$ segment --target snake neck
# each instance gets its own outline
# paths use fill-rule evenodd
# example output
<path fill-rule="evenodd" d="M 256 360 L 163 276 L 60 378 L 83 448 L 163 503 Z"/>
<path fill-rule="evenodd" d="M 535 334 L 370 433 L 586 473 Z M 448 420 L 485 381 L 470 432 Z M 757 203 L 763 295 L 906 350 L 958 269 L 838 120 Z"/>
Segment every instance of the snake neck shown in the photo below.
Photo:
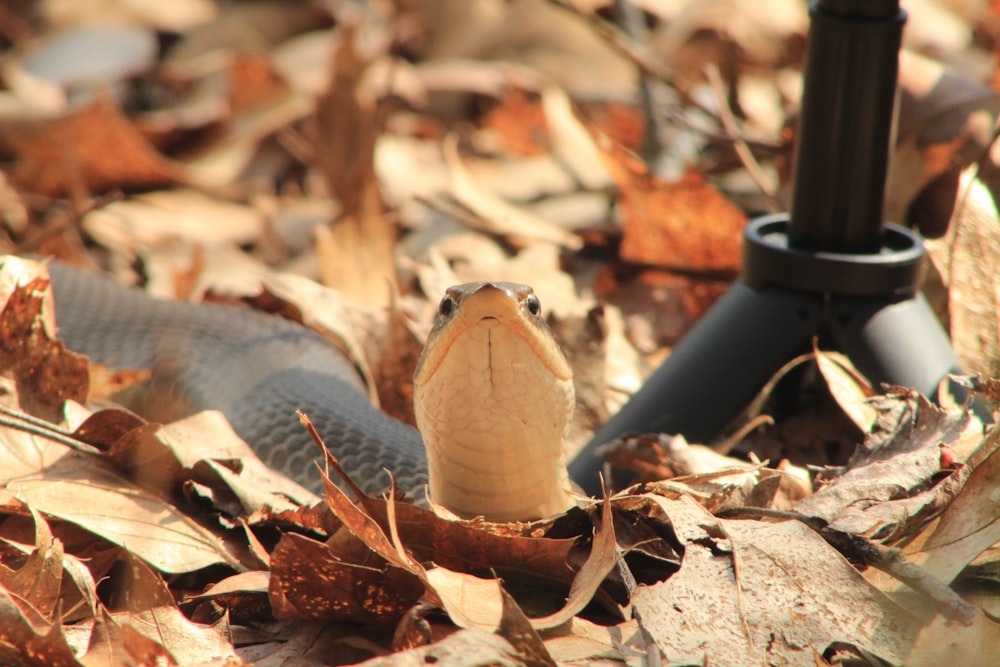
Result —
<path fill-rule="evenodd" d="M 518 418 L 525 410 L 501 406 L 512 404 L 502 399 L 495 401 L 488 400 L 445 417 L 418 417 L 428 455 L 428 474 L 430 497 L 432 501 L 465 518 L 480 516 L 492 521 L 518 521 L 548 517 L 563 511 L 572 505 L 562 443 L 562 428 L 561 419 L 549 420 L 542 424 Z M 547 391 L 564 405 L 544 411 L 550 414 L 565 410 L 572 397 L 571 387 L 527 387 L 518 403 L 530 411 L 542 411 L 539 395 Z"/>

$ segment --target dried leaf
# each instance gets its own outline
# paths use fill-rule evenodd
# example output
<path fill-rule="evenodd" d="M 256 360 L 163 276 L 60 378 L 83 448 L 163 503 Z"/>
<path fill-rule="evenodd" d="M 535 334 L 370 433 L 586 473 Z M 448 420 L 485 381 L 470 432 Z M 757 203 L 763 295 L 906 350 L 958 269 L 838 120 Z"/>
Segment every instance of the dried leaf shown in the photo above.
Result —
<path fill-rule="evenodd" d="M 178 169 L 155 150 L 109 97 L 99 97 L 92 104 L 61 118 L 24 127 L 0 126 L 0 143 L 9 147 L 18 157 L 11 174 L 12 180 L 27 191 L 53 196 L 76 191 L 103 192 L 113 188 L 132 189 L 162 186 L 175 182 L 179 174 Z"/>
<path fill-rule="evenodd" d="M 859 373 L 846 355 L 820 351 L 814 344 L 814 355 L 819 369 L 822 374 L 833 397 L 862 433 L 868 433 L 877 421 L 878 414 L 868 401 L 875 393 L 869 382 Z"/>
<path fill-rule="evenodd" d="M 907 556 L 931 575 L 946 583 L 952 582 L 969 563 L 1000 541 L 1000 519 L 997 514 L 996 492 L 1000 484 L 1000 435 L 995 428 L 966 465 L 974 469 L 965 484 L 940 515 L 937 522 L 913 545 L 906 549 Z"/>
<path fill-rule="evenodd" d="M 228 621 L 224 616 L 212 625 L 205 625 L 191 621 L 180 611 L 162 577 L 142 561 L 132 557 L 129 561 L 130 578 L 125 582 L 124 598 L 128 604 L 128 611 L 113 613 L 113 617 L 123 632 L 125 648 L 136 655 L 152 654 L 160 658 L 168 658 L 178 665 L 237 659 L 230 638 Z"/>
<path fill-rule="evenodd" d="M 496 194 L 487 190 L 475 181 L 464 165 L 459 155 L 455 139 L 446 141 L 443 147 L 444 155 L 451 174 L 451 187 L 449 193 L 458 203 L 474 213 L 485 229 L 493 233 L 513 239 L 522 243 L 537 241 L 553 243 L 572 249 L 582 248 L 582 242 L 578 237 L 527 211 L 511 204 Z"/>
<path fill-rule="evenodd" d="M 27 506 L 44 514 L 81 527 L 128 550 L 163 572 L 173 573 L 188 572 L 219 564 L 239 568 L 239 564 L 228 554 L 218 538 L 162 499 L 135 487 L 92 459 L 82 459 L 77 455 L 61 459 L 59 463 L 46 470 L 44 478 L 23 478 L 7 480 L 6 488 L 16 494 Z"/>
<path fill-rule="evenodd" d="M 0 587 L 0 661 L 14 665 L 26 664 L 22 661 L 30 658 L 32 664 L 44 665 L 54 667 L 79 667 L 80 663 L 76 659 L 73 651 L 60 624 L 47 622 L 35 613 L 22 609 L 17 603 L 14 596 L 4 588 Z"/>
<path fill-rule="evenodd" d="M 503 598 L 503 613 L 497 630 L 500 635 L 506 638 L 517 651 L 527 667 L 556 667 L 556 663 L 539 635 L 531 625 L 530 621 L 516 602 L 505 590 L 501 589 L 501 594 Z"/>
<path fill-rule="evenodd" d="M 334 56 L 329 90 L 320 98 L 317 110 L 317 159 L 333 194 L 341 204 L 341 217 L 331 229 L 317 228 L 316 242 L 324 284 L 337 289 L 348 298 L 369 306 L 388 306 L 391 294 L 397 291 L 393 253 L 395 235 L 384 213 L 374 169 L 374 150 L 378 132 L 375 101 L 364 85 L 363 77 L 369 63 L 356 53 L 357 43 L 354 29 L 346 29 Z"/>
<path fill-rule="evenodd" d="M 276 618 L 338 619 L 357 622 L 384 623 L 398 620 L 424 593 L 425 586 L 420 577 L 373 556 L 363 563 L 345 562 L 338 553 L 325 544 L 288 532 L 280 540 L 271 555 L 270 599 Z"/>
<path fill-rule="evenodd" d="M 632 600 L 633 610 L 669 662 L 726 664 L 765 663 L 811 664 L 814 655 L 824 653 L 832 642 L 846 642 L 897 665 L 905 658 L 920 623 L 873 587 L 820 537 L 799 522 L 767 523 L 716 519 L 688 499 L 653 498 L 668 519 L 683 547 L 684 555 L 680 570 L 664 582 L 638 588 Z"/>
<path fill-rule="evenodd" d="M 1000 279 L 994 258 L 1000 256 L 1000 216 L 993 194 L 977 176 L 978 166 L 972 166 L 961 172 L 959 195 L 950 219 L 947 232 L 941 239 L 927 242 L 928 254 L 948 290 L 949 329 L 956 352 L 966 372 L 984 374 L 989 377 L 1000 377 Z"/>
<path fill-rule="evenodd" d="M 0 368 L 11 374 L 18 384 L 22 406 L 32 413 L 54 422 L 60 421 L 63 403 L 69 399 L 81 402 L 86 399 L 89 379 L 87 357 L 69 352 L 61 341 L 52 338 L 42 320 L 43 311 L 51 312 L 51 306 L 45 306 L 44 300 L 48 292 L 48 281 L 43 278 L 35 278 L 23 286 L 14 288 L 0 314 Z M 15 260 L 3 263 L 12 268 L 16 267 Z"/>
<path fill-rule="evenodd" d="M 928 518 L 925 512 L 914 512 L 913 503 L 937 502 L 935 493 L 908 500 L 920 490 L 932 485 L 931 481 L 942 469 L 941 446 L 962 438 L 970 416 L 967 410 L 946 411 L 930 404 L 929 400 L 911 391 L 897 388 L 894 395 L 873 399 L 872 405 L 880 413 L 878 423 L 860 449 L 852 456 L 847 472 L 795 505 L 795 510 L 803 514 L 820 518 L 830 523 L 831 528 L 884 540 L 894 540 L 919 528 Z M 885 503 L 898 500 L 896 506 Z"/>
<path fill-rule="evenodd" d="M 458 627 L 467 628 L 478 627 L 496 631 L 501 622 L 503 603 L 502 585 L 496 578 L 485 579 L 439 567 L 427 569 L 427 578 L 430 585 L 436 593 L 449 617 Z"/>
<path fill-rule="evenodd" d="M 603 165 L 602 152 L 588 129 L 574 114 L 570 100 L 564 91 L 554 86 L 548 86 L 542 92 L 542 103 L 554 156 L 571 171 L 578 182 L 585 188 L 593 190 L 601 190 L 612 186 L 611 176 Z"/>
<path fill-rule="evenodd" d="M 621 193 L 619 199 L 623 221 L 623 235 L 620 255 L 625 261 L 689 271 L 736 274 L 740 268 L 742 231 L 748 218 L 699 174 L 690 170 L 676 181 L 666 181 L 650 173 L 645 165 L 619 148 L 605 146 L 605 163 L 613 175 Z"/>
<path fill-rule="evenodd" d="M 15 595 L 22 604 L 28 606 L 48 620 L 53 620 L 53 615 L 60 597 L 64 551 L 62 542 L 54 538 L 48 525 L 39 515 L 32 511 L 32 517 L 35 523 L 35 547 L 22 566 L 13 571 L 0 564 L 0 585 Z"/>
<path fill-rule="evenodd" d="M 377 658 L 358 664 L 358 667 L 389 667 L 393 665 L 427 665 L 432 664 L 436 667 L 467 667 L 471 665 L 488 665 L 498 667 L 518 667 L 525 664 L 515 649 L 502 637 L 492 632 L 479 628 L 472 628 L 458 631 L 435 643 L 399 652 L 390 656 Z"/>
<path fill-rule="evenodd" d="M 618 553 L 610 502 L 605 498 L 602 507 L 601 524 L 595 533 L 589 556 L 574 578 L 566 604 L 562 609 L 545 617 L 531 619 L 531 626 L 537 630 L 554 628 L 570 620 L 590 603 L 602 583 L 618 562 Z"/>

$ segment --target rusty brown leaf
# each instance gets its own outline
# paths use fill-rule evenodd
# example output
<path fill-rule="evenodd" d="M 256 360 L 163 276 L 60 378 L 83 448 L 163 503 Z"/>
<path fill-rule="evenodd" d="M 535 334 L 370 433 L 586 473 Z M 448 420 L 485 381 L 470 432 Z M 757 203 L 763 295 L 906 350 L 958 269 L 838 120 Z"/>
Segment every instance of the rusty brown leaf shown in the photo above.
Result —
<path fill-rule="evenodd" d="M 67 193 L 100 193 L 113 188 L 134 189 L 167 185 L 177 180 L 178 173 L 174 165 L 156 151 L 110 98 L 101 96 L 89 105 L 64 117 L 23 126 L 0 127 L 0 143 L 10 148 L 18 156 L 11 176 L 14 183 L 28 191 L 54 196 Z"/>
<path fill-rule="evenodd" d="M 62 405 L 68 398 L 82 403 L 87 397 L 89 379 L 87 358 L 68 351 L 61 341 L 50 337 L 41 320 L 43 301 L 48 282 L 40 278 L 15 289 L 0 314 L 0 367 L 12 375 L 19 385 L 22 407 L 51 421 L 60 421 Z"/>
<path fill-rule="evenodd" d="M 373 556 L 365 563 L 343 562 L 339 554 L 323 543 L 292 533 L 284 534 L 271 555 L 271 573 L 269 592 L 272 607 L 277 618 L 339 619 L 360 622 L 389 622 L 397 620 L 424 594 L 425 586 L 418 576 Z"/>

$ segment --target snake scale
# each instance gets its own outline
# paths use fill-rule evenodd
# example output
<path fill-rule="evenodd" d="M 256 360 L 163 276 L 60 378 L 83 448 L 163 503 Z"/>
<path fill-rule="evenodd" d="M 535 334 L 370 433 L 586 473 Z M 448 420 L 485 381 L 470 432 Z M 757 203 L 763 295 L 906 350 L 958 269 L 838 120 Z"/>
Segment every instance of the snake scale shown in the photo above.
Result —
<path fill-rule="evenodd" d="M 378 493 L 389 487 L 388 468 L 403 491 L 421 497 L 428 477 L 424 447 L 417 430 L 388 416 L 370 403 L 354 365 L 318 335 L 299 325 L 279 317 L 234 306 L 188 303 L 155 299 L 138 290 L 125 288 L 110 278 L 53 261 L 49 265 L 60 337 L 70 349 L 115 369 L 153 368 L 160 377 L 158 388 L 168 388 L 171 400 L 191 413 L 207 409 L 221 410 L 236 431 L 266 464 L 314 491 L 321 492 L 321 478 L 312 461 L 318 458 L 318 449 L 296 417 L 296 408 L 306 411 L 341 464 L 365 492 Z"/>

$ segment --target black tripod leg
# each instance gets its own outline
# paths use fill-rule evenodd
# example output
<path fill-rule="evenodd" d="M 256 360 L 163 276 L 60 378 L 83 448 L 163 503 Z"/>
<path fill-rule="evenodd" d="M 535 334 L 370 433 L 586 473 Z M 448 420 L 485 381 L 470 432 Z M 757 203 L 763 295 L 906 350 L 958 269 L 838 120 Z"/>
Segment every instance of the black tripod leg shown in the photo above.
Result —
<path fill-rule="evenodd" d="M 836 298 L 831 305 L 830 326 L 837 348 L 846 353 L 859 370 L 874 383 L 890 383 L 914 388 L 934 400 L 940 383 L 949 373 L 961 375 L 962 369 L 947 335 L 922 295 L 888 304 L 885 299 Z M 973 409 L 981 419 L 990 420 L 989 410 L 980 402 L 973 404 Z M 964 399 L 968 391 L 952 381 L 950 390 L 960 402 Z"/>
<path fill-rule="evenodd" d="M 693 442 L 704 441 L 715 435 L 727 421 L 746 405 L 775 372 L 804 348 L 818 329 L 821 315 L 820 296 L 775 289 L 757 291 L 738 281 L 678 344 L 667 359 L 618 413 L 601 428 L 569 465 L 570 476 L 589 494 L 599 494 L 598 472 L 601 466 L 594 453 L 598 447 L 627 432 L 655 433 L 681 433 Z"/>

